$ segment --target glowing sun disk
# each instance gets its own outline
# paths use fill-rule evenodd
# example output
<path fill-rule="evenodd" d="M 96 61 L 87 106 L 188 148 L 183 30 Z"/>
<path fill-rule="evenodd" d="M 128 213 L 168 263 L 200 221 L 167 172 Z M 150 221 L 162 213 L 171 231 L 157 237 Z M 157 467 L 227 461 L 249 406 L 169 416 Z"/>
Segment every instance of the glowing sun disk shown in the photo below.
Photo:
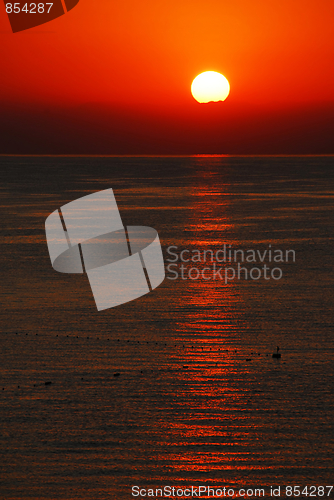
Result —
<path fill-rule="evenodd" d="M 219 101 L 224 101 L 228 97 L 230 90 L 230 86 L 228 80 L 221 74 L 217 72 L 211 71 L 207 71 L 198 75 L 193 81 L 191 87 L 191 91 L 193 96 L 198 102 L 202 103 L 206 103 L 212 101 L 216 102 Z"/>

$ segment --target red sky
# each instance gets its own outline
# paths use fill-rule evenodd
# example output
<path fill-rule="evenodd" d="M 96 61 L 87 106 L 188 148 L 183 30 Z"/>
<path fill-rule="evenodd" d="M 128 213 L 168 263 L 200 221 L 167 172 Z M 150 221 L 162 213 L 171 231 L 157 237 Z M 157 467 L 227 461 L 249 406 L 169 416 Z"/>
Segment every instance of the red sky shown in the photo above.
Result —
<path fill-rule="evenodd" d="M 288 0 L 228 0 L 152 0 L 142 1 L 80 0 L 79 4 L 67 14 L 49 23 L 24 32 L 12 34 L 4 7 L 0 3 L 0 47 L 1 59 L 0 88 L 1 121 L 0 153 L 144 154 L 249 153 L 333 153 L 334 83 L 334 39 L 333 34 L 334 2 L 330 0 L 308 1 Z M 190 94 L 191 81 L 199 73 L 207 70 L 219 71 L 227 77 L 231 86 L 231 94 L 224 103 L 198 104 Z"/>

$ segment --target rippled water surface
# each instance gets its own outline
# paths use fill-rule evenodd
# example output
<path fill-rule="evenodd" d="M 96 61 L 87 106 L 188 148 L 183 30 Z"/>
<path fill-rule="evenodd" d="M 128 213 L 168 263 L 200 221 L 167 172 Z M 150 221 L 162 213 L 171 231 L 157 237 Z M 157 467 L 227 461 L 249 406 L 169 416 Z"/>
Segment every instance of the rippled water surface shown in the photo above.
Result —
<path fill-rule="evenodd" d="M 0 499 L 49 499 L 130 499 L 133 484 L 144 488 L 204 486 L 238 488 L 265 488 L 268 498 L 271 485 L 333 485 L 333 350 L 333 157 L 299 157 L 79 158 L 1 158 L 1 274 L 0 453 Z M 214 262 L 185 262 L 184 278 L 175 275 L 167 269 L 164 283 L 144 298 L 98 313 L 86 276 L 59 274 L 51 268 L 44 232 L 44 221 L 53 210 L 81 196 L 112 187 L 125 225 L 148 225 L 158 230 L 167 267 L 173 258 L 167 250 L 172 245 L 187 258 L 195 251 L 227 249 L 295 251 L 295 261 L 265 264 L 282 269 L 282 279 L 243 279 L 208 279 Z M 238 266 L 233 262 L 220 264 L 224 278 L 225 269 Z M 245 263 L 248 272 L 264 263 Z M 271 358 L 278 344 L 282 359 Z"/>

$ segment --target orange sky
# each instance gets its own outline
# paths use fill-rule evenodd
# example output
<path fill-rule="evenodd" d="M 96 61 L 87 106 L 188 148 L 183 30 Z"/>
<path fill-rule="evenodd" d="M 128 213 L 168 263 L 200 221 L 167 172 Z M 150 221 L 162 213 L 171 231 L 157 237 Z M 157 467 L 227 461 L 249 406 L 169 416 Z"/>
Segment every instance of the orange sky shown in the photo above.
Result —
<path fill-rule="evenodd" d="M 151 122 L 153 131 L 157 122 L 180 118 L 185 128 L 190 127 L 186 135 L 191 150 L 192 124 L 203 115 L 202 105 L 195 102 L 190 93 L 191 80 L 200 72 L 210 70 L 222 72 L 230 81 L 231 93 L 225 104 L 219 103 L 219 116 L 207 121 L 207 128 L 217 133 L 217 120 L 227 112 L 232 121 L 237 116 L 242 129 L 246 126 L 245 117 L 252 113 L 270 116 L 285 109 L 289 113 L 295 108 L 306 110 L 319 108 L 319 122 L 326 122 L 325 136 L 329 135 L 328 124 L 332 120 L 323 112 L 334 104 L 334 39 L 333 34 L 334 2 L 330 0 L 311 1 L 307 0 L 239 0 L 235 1 L 215 0 L 149 0 L 145 1 L 123 0 L 117 3 L 110 0 L 80 0 L 79 4 L 67 14 L 45 25 L 16 34 L 11 33 L 4 6 L 0 4 L 0 50 L 1 56 L 0 101 L 7 104 L 4 119 L 14 119 L 9 103 L 13 104 L 18 122 L 18 108 L 23 105 L 30 109 L 64 110 L 64 120 L 73 106 L 98 104 L 96 115 L 100 106 L 111 111 L 110 120 L 114 116 L 111 110 L 124 110 L 124 116 L 132 112 L 136 119 Z M 5 145 L 0 140 L 0 152 L 10 152 L 4 150 Z M 141 152 L 148 152 L 148 141 Z M 278 133 L 274 126 L 272 134 Z M 13 121 L 13 135 L 16 126 Z"/>

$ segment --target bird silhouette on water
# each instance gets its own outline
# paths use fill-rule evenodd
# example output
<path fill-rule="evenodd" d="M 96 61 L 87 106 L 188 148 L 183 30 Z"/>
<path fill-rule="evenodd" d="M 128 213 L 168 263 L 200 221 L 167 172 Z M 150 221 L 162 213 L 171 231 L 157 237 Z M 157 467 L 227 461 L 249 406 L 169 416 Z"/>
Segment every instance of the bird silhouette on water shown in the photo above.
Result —
<path fill-rule="evenodd" d="M 278 345 L 277 347 L 277 351 L 275 354 L 275 351 L 272 355 L 272 358 L 276 358 L 277 359 L 281 358 L 281 353 L 279 353 L 280 348 L 279 347 Z"/>

